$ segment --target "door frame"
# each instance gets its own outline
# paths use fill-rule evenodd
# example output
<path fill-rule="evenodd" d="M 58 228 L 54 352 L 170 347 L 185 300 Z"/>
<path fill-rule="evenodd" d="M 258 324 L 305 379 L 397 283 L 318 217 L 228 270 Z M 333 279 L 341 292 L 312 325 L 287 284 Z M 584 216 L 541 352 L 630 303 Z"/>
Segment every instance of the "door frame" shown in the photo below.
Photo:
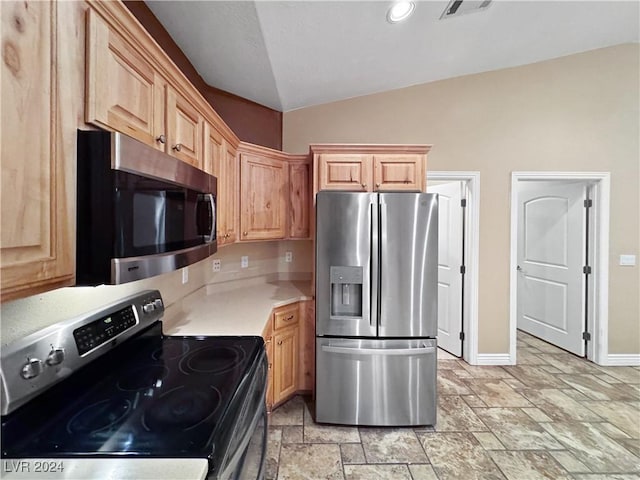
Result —
<path fill-rule="evenodd" d="M 464 243 L 465 261 L 466 269 L 463 282 L 464 298 L 464 303 L 462 324 L 465 335 L 463 342 L 463 360 L 472 365 L 478 365 L 478 281 L 479 249 L 480 171 L 427 171 L 427 181 L 463 181 L 467 192 L 466 198 L 465 233 Z"/>
<path fill-rule="evenodd" d="M 518 198 L 518 183 L 522 181 L 543 180 L 541 181 L 568 180 L 588 182 L 592 188 L 591 193 L 593 204 L 589 221 L 592 228 L 589 233 L 590 241 L 589 254 L 593 272 L 588 278 L 588 286 L 590 294 L 588 301 L 588 323 L 591 340 L 587 346 L 586 353 L 588 359 L 600 365 L 608 365 L 608 288 L 609 266 L 610 172 L 511 172 L 511 217 L 510 240 L 510 303 L 509 326 L 510 339 L 509 352 L 510 364 L 516 365 L 517 307 L 517 237 L 519 217 Z"/>

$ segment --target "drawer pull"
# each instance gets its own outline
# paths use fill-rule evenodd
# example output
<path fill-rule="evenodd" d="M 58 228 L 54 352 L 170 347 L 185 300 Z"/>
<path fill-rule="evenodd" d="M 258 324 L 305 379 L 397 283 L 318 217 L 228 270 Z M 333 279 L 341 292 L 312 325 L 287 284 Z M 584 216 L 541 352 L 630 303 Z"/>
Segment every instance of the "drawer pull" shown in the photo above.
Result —
<path fill-rule="evenodd" d="M 281 340 L 277 342 L 277 345 L 282 345 L 283 341 Z"/>
<path fill-rule="evenodd" d="M 285 321 L 289 321 L 293 319 L 294 317 L 293 313 L 292 315 L 288 316 Z"/>

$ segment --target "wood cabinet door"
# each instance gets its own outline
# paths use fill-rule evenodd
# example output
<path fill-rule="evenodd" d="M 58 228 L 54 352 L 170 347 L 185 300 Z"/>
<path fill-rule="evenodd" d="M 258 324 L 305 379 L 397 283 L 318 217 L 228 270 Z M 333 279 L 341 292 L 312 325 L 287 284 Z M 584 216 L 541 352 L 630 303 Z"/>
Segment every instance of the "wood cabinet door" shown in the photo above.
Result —
<path fill-rule="evenodd" d="M 310 224 L 311 179 L 310 166 L 310 162 L 296 162 L 290 164 L 289 169 L 289 238 L 310 238 L 311 233 Z"/>
<path fill-rule="evenodd" d="M 288 167 L 287 163 L 279 159 L 241 153 L 241 218 L 240 223 L 242 235 L 241 240 L 281 239 L 285 237 L 286 229 L 286 190 L 288 183 Z"/>
<path fill-rule="evenodd" d="M 225 212 L 225 222 L 223 235 L 224 237 L 224 244 L 228 244 L 235 243 L 238 239 L 238 220 L 239 184 L 239 164 L 236 149 L 226 141 L 225 142 L 222 181 L 224 188 L 223 195 L 219 196 L 223 211 Z"/>
<path fill-rule="evenodd" d="M 165 148 L 155 140 L 156 122 L 162 122 L 162 118 L 157 118 L 154 108 L 157 95 L 155 88 L 156 73 L 151 65 L 130 45 L 120 36 L 111 30 L 102 18 L 90 8 L 87 13 L 87 57 L 85 121 L 127 134 L 147 144 Z"/>
<path fill-rule="evenodd" d="M 62 69 L 56 55 L 58 51 L 56 40 L 58 2 L 0 2 L 3 55 L 0 98 L 2 142 L 0 142 L 1 168 L 1 245 L 0 254 L 2 302 L 56 287 L 73 284 L 75 268 L 75 210 L 74 206 L 75 190 L 73 175 L 76 160 L 75 151 L 76 112 L 70 104 L 67 111 L 57 103 L 70 94 L 63 89 L 70 87 L 61 80 Z"/>
<path fill-rule="evenodd" d="M 358 154 L 320 154 L 318 159 L 319 169 L 319 190 L 372 191 L 372 155 Z"/>
<path fill-rule="evenodd" d="M 167 134 L 167 152 L 183 161 L 192 165 L 198 168 L 202 168 L 202 147 L 203 129 L 204 121 L 202 116 L 189 102 L 173 89 L 169 87 L 167 94 L 166 114 Z"/>
<path fill-rule="evenodd" d="M 374 166 L 375 190 L 380 191 L 424 191 L 425 185 L 425 170 L 426 156 L 418 154 L 383 154 L 374 156 Z"/>
<path fill-rule="evenodd" d="M 273 337 L 274 343 L 274 405 L 278 403 L 296 392 L 298 387 L 299 349 L 299 328 L 295 326 L 275 332 Z"/>
<path fill-rule="evenodd" d="M 227 187 L 225 184 L 225 168 L 226 158 L 224 148 L 224 140 L 222 136 L 214 126 L 207 122 L 204 122 L 204 147 L 203 170 L 217 178 L 217 216 L 216 220 L 217 224 L 217 242 L 218 246 L 223 245 L 226 241 L 224 235 L 226 230 L 227 212 L 226 205 L 223 201 Z"/>

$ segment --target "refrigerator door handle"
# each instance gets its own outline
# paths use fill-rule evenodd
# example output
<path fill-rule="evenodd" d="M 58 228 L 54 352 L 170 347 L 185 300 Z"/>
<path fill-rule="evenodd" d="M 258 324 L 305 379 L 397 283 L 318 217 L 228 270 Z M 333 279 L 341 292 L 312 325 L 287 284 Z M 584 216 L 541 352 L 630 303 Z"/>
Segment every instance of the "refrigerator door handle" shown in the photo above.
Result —
<path fill-rule="evenodd" d="M 375 197 L 370 205 L 370 222 L 371 226 L 370 239 L 370 274 L 369 278 L 370 282 L 370 307 L 369 311 L 371 327 L 377 327 L 379 315 L 378 304 L 379 280 L 379 248 L 378 244 L 379 238 L 379 224 L 377 211 L 377 202 L 374 203 Z"/>
<path fill-rule="evenodd" d="M 378 274 L 378 287 L 380 292 L 384 292 L 383 279 L 383 264 L 385 260 L 384 256 L 387 249 L 387 205 L 383 202 L 381 197 L 378 209 L 379 209 L 379 246 L 378 257 L 379 261 Z M 380 299 L 377 306 L 378 327 L 382 326 L 381 304 L 382 299 Z"/>
<path fill-rule="evenodd" d="M 340 354 L 363 355 L 380 355 L 384 356 L 399 355 L 423 355 L 435 353 L 437 347 L 431 346 L 426 346 L 418 348 L 403 348 L 397 349 L 395 348 L 389 349 L 340 347 L 328 345 L 324 345 L 321 347 L 323 352 Z"/>

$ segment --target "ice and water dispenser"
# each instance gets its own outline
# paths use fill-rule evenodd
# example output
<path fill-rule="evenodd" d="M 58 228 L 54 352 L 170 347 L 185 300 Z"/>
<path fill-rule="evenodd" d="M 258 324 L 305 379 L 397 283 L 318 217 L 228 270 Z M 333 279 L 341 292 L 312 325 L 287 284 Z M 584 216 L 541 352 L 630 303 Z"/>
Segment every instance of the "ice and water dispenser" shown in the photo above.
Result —
<path fill-rule="evenodd" d="M 352 317 L 362 318 L 363 302 L 363 267 L 353 266 L 330 266 L 331 296 L 331 318 Z"/>

